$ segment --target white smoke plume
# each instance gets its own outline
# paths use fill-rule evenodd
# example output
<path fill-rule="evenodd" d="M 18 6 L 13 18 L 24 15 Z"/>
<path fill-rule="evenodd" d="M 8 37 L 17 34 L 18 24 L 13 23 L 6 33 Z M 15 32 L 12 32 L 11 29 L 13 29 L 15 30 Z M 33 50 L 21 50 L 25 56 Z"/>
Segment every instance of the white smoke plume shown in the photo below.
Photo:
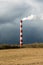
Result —
<path fill-rule="evenodd" d="M 43 15 L 35 15 L 31 14 L 31 15 L 22 19 L 22 21 L 29 20 L 39 20 L 37 19 L 42 20 L 43 20 Z"/>

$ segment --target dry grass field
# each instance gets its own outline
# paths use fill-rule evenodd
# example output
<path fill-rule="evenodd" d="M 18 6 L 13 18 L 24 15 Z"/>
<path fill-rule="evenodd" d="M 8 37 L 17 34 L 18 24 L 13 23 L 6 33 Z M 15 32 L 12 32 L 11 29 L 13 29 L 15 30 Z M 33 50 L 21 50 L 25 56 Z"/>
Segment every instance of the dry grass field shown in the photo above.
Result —
<path fill-rule="evenodd" d="M 12 49 L 0 50 L 0 65 L 43 65 L 43 48 L 21 48 L 17 49 Z"/>

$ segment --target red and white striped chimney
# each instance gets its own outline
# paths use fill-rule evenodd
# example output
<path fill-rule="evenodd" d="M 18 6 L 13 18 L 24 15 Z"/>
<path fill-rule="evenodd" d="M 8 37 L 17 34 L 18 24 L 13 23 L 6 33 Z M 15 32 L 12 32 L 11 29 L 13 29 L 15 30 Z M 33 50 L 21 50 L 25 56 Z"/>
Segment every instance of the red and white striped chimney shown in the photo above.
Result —
<path fill-rule="evenodd" d="M 22 22 L 24 21 L 20 20 L 20 49 L 22 47 L 23 43 L 23 33 L 22 26 L 23 28 Z"/>

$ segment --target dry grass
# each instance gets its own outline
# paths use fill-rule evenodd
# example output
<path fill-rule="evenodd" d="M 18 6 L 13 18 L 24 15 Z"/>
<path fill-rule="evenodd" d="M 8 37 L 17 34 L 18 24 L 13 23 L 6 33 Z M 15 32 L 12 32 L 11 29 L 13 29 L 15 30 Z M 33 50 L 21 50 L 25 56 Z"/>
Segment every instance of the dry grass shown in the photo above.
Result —
<path fill-rule="evenodd" d="M 43 48 L 21 48 L 19 49 L 10 49 L 4 50 L 0 50 L 0 65 L 43 65 Z"/>

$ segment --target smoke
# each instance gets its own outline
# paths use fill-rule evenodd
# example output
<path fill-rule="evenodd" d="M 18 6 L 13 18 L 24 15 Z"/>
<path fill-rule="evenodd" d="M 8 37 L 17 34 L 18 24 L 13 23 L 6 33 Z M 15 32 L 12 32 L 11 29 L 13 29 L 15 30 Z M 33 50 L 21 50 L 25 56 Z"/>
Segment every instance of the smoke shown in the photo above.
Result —
<path fill-rule="evenodd" d="M 31 15 L 22 19 L 22 21 L 29 20 L 43 20 L 43 15 L 35 15 L 31 14 Z"/>

